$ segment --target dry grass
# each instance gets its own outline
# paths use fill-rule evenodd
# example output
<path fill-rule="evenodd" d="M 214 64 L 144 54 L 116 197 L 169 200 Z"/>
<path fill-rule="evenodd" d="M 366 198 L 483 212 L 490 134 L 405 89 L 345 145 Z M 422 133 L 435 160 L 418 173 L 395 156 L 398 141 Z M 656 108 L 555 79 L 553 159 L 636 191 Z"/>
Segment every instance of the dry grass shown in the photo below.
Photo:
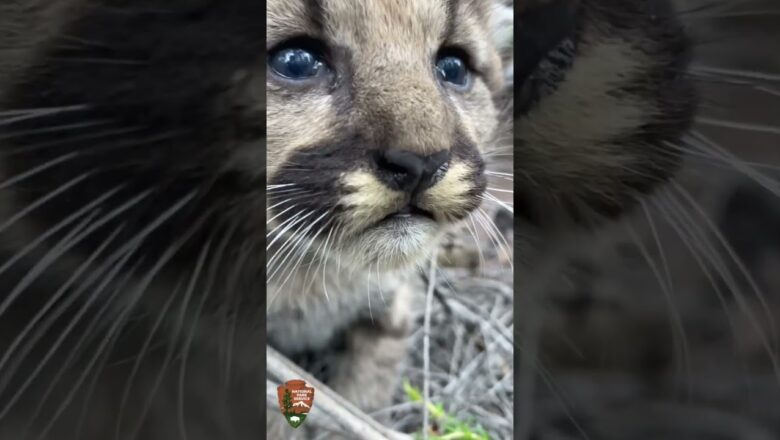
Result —
<path fill-rule="evenodd" d="M 513 274 L 511 268 L 501 260 L 501 252 L 483 242 L 484 267 L 479 276 L 466 269 L 437 269 L 435 297 L 430 312 L 431 325 L 429 382 L 431 403 L 442 405 L 449 416 L 474 428 L 482 428 L 491 439 L 511 439 L 513 423 Z M 417 307 L 419 328 L 410 338 L 410 353 L 403 369 L 403 376 L 419 389 L 423 389 L 424 375 L 423 325 L 425 308 Z M 404 432 L 419 432 L 423 424 L 423 404 L 411 402 L 403 390 L 398 390 L 397 405 L 387 410 L 393 412 L 393 427 Z M 433 432 L 442 432 L 441 421 L 432 416 L 430 426 Z"/>

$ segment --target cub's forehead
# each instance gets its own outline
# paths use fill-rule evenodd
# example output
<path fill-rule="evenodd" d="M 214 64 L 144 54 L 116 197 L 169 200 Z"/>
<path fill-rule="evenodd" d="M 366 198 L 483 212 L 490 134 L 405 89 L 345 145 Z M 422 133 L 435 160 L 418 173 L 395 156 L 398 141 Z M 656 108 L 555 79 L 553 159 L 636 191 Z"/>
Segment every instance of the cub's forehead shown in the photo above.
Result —
<path fill-rule="evenodd" d="M 469 32 L 478 23 L 485 25 L 488 0 L 268 0 L 267 5 L 267 25 L 269 45 L 294 35 L 314 35 L 336 39 L 341 42 L 359 44 L 378 38 L 401 40 L 408 38 L 413 39 L 418 43 L 427 41 L 438 42 L 455 37 L 457 33 Z"/>
<path fill-rule="evenodd" d="M 436 43 L 443 39 L 450 19 L 444 0 L 421 1 L 417 0 L 373 0 L 369 1 L 351 0 L 322 0 L 323 22 L 326 34 L 355 46 L 382 39 L 387 40 L 391 39 L 403 41 L 413 40 L 419 43 Z"/>
<path fill-rule="evenodd" d="M 354 39 L 359 41 L 378 35 L 387 35 L 391 32 L 395 35 L 406 34 L 418 40 L 422 38 L 440 38 L 446 31 L 447 27 L 451 22 L 457 0 L 271 0 L 267 2 L 268 34 L 269 40 L 281 39 L 293 32 L 304 34 L 316 33 L 344 40 Z"/>

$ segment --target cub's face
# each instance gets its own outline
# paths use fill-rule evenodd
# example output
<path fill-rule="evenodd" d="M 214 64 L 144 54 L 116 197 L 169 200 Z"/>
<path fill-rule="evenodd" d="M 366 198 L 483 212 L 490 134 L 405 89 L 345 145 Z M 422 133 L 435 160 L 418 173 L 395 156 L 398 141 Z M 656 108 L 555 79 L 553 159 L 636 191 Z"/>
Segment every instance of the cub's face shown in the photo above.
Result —
<path fill-rule="evenodd" d="M 337 255 L 353 267 L 393 268 L 416 262 L 434 248 L 434 240 L 451 225 L 467 217 L 480 203 L 486 184 L 482 154 L 490 148 L 497 125 L 497 112 L 492 99 L 501 86 L 500 59 L 491 42 L 489 1 L 343 0 L 269 0 L 267 7 L 267 163 L 269 267 L 293 249 Z"/>

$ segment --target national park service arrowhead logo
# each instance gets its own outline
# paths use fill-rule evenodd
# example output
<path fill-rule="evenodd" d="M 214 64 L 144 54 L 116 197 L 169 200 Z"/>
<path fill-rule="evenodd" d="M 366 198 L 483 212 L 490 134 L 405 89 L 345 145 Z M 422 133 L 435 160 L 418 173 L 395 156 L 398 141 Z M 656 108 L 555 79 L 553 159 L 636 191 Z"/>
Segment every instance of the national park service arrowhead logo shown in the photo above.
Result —
<path fill-rule="evenodd" d="M 304 422 L 313 404 L 314 396 L 314 388 L 310 386 L 303 380 L 290 380 L 278 387 L 277 390 L 279 406 L 282 413 L 292 427 L 297 428 Z"/>

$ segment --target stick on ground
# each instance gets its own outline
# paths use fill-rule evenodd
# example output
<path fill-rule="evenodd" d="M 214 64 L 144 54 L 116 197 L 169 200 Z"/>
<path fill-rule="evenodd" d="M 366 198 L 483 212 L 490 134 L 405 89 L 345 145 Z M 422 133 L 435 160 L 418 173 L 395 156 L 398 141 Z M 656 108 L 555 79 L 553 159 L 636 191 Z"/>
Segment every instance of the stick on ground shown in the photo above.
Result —
<path fill-rule="evenodd" d="M 292 378 L 304 380 L 316 390 L 316 402 L 312 411 L 307 419 L 312 425 L 343 433 L 352 438 L 370 440 L 412 440 L 411 436 L 387 428 L 357 408 L 349 402 L 271 347 L 266 346 L 267 364 L 267 405 L 273 407 L 277 405 L 276 386 Z"/>

